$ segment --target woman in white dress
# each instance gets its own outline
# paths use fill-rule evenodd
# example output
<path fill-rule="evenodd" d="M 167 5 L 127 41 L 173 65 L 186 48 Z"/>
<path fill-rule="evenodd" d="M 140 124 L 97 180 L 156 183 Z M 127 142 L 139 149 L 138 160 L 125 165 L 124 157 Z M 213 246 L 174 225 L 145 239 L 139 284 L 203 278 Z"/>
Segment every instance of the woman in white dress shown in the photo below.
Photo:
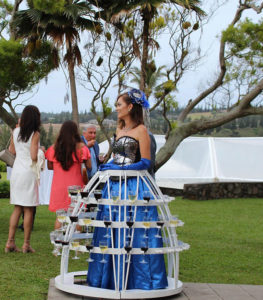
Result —
<path fill-rule="evenodd" d="M 37 157 L 40 137 L 40 113 L 37 107 L 32 105 L 28 105 L 24 109 L 21 116 L 19 127 L 14 129 L 9 150 L 16 155 L 10 180 L 10 204 L 14 204 L 14 209 L 10 219 L 8 239 L 5 248 L 5 252 L 20 252 L 15 243 L 15 235 L 20 216 L 24 211 L 24 243 L 22 247 L 23 253 L 34 252 L 36 251 L 30 247 L 30 237 L 32 228 L 33 216 L 33 210 L 39 203 L 37 177 L 32 168 L 31 169 L 32 162 L 37 161 Z"/>

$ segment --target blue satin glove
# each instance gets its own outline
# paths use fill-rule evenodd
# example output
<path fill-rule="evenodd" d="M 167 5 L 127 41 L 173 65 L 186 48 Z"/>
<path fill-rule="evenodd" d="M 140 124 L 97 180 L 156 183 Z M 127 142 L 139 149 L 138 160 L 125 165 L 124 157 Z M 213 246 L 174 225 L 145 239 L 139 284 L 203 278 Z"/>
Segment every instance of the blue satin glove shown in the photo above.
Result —
<path fill-rule="evenodd" d="M 108 163 L 106 164 L 102 164 L 99 166 L 99 170 L 101 171 L 110 170 L 121 170 L 122 168 L 122 167 L 116 164 L 112 163 Z"/>
<path fill-rule="evenodd" d="M 139 161 L 139 162 L 124 166 L 119 165 L 111 163 L 105 164 L 100 165 L 100 171 L 111 170 L 145 170 L 149 169 L 150 165 L 151 165 L 151 161 L 147 159 L 143 158 Z"/>

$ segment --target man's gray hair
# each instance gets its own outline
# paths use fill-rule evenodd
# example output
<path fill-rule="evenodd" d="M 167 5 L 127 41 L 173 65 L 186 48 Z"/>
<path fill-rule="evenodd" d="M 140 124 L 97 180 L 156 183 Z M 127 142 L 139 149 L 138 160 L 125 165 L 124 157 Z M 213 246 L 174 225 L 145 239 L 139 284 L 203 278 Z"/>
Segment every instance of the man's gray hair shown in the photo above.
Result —
<path fill-rule="evenodd" d="M 96 125 L 90 123 L 88 124 L 84 124 L 86 125 L 82 126 L 82 132 L 84 132 L 88 129 L 90 128 L 94 128 L 97 129 Z"/>

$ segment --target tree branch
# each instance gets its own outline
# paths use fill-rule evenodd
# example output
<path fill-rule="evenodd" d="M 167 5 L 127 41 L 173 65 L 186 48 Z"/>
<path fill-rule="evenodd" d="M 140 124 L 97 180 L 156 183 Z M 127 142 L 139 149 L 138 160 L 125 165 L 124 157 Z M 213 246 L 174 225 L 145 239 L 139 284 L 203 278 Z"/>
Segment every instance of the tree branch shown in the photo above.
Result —
<path fill-rule="evenodd" d="M 262 93 L 263 89 L 263 79 L 261 79 L 257 85 L 247 94 L 242 98 L 237 106 L 240 109 L 238 110 L 242 110 L 248 107 L 251 102 L 261 93 Z"/>
<path fill-rule="evenodd" d="M 225 55 L 225 43 L 221 37 L 219 56 L 220 72 L 218 76 L 218 77 L 212 86 L 211 86 L 203 92 L 196 98 L 192 101 L 188 103 L 188 104 L 178 117 L 178 122 L 183 122 L 188 114 L 192 111 L 194 107 L 200 103 L 200 102 L 214 91 L 221 85 L 222 85 L 224 77 L 226 72 Z M 242 13 L 245 9 L 248 9 L 244 6 L 240 6 L 237 10 L 234 18 L 230 25 L 234 25 L 240 20 Z"/>
<path fill-rule="evenodd" d="M 167 94 L 165 91 L 164 91 L 162 95 L 154 105 L 150 108 L 150 112 L 155 110 L 164 100 Z"/>
<path fill-rule="evenodd" d="M 261 4 L 257 6 L 253 4 L 245 4 L 246 7 L 249 8 L 253 9 L 255 11 L 259 14 L 262 12 L 263 8 L 263 1 Z"/>
<path fill-rule="evenodd" d="M 157 154 L 156 159 L 156 166 L 155 166 L 157 170 L 170 159 L 180 142 L 186 138 L 192 135 L 197 133 L 208 129 L 217 127 L 238 118 L 244 117 L 248 115 L 257 114 L 263 114 L 263 107 L 255 107 L 249 106 L 252 101 L 259 95 L 263 92 L 263 78 L 255 87 L 255 88 L 246 95 L 240 100 L 239 104 L 235 106 L 230 110 L 226 112 L 220 114 L 215 117 L 206 118 L 197 120 L 187 123 L 182 123 L 176 128 L 171 131 L 165 145 L 161 148 Z"/>

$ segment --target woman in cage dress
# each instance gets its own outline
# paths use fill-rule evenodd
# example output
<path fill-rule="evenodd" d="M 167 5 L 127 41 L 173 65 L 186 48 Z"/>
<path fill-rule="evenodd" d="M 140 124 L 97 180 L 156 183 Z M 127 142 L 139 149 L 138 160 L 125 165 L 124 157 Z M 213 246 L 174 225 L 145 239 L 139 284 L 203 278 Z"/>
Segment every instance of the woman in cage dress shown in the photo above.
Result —
<path fill-rule="evenodd" d="M 149 109 L 149 104 L 144 93 L 136 89 L 132 90 L 119 96 L 116 103 L 116 109 L 118 117 L 118 126 L 113 139 L 113 160 L 107 164 L 101 165 L 100 170 L 141 170 L 148 170 L 151 164 L 150 155 L 150 138 L 147 129 L 144 125 L 143 120 L 143 109 Z M 162 254 L 140 255 L 131 255 L 127 285 L 126 289 L 141 289 L 148 290 L 164 288 L 168 286 L 165 268 L 164 257 Z M 113 256 L 108 254 L 91 253 L 91 258 L 94 262 L 90 262 L 87 277 L 87 282 L 90 286 L 111 289 L 116 289 L 115 285 L 113 265 Z M 162 238 L 157 237 L 157 228 L 135 228 L 133 239 L 130 236 L 131 229 L 120 229 L 120 247 L 123 248 L 129 243 L 133 248 L 157 248 L 162 247 Z M 128 205 L 125 211 L 123 206 L 119 209 L 115 210 L 111 206 L 111 220 L 114 221 L 129 219 L 142 222 L 146 220 L 155 221 L 159 218 L 156 206 L 149 206 L 145 212 L 145 206 L 137 206 L 136 216 L 134 208 Z M 111 239 L 108 235 L 112 232 L 106 228 L 95 228 L 93 239 L 93 243 L 95 247 L 99 247 L 101 242 L 106 240 L 107 246 L 112 248 Z M 126 190 L 122 180 L 120 200 L 127 198 L 129 191 L 136 191 L 137 187 L 137 177 L 128 177 Z M 100 205 L 100 209 L 97 214 L 97 219 L 100 220 L 110 219 L 110 208 L 106 205 Z M 120 290 L 124 289 L 123 282 L 123 259 L 127 260 L 127 255 L 121 255 L 120 262 L 118 284 Z M 140 178 L 137 199 L 143 201 L 144 192 L 149 190 L 146 184 Z M 119 177 L 115 180 L 111 178 L 109 182 L 110 186 L 110 194 L 114 191 L 119 191 Z M 118 229 L 113 229 L 113 239 L 114 243 L 113 247 L 118 248 Z M 102 198 L 112 198 L 108 193 L 108 188 L 106 183 L 102 192 Z M 115 254 L 115 274 L 118 274 L 118 256 Z M 126 275 L 128 263 L 125 263 L 125 273 Z M 126 211 L 126 219 L 123 217 Z"/>

